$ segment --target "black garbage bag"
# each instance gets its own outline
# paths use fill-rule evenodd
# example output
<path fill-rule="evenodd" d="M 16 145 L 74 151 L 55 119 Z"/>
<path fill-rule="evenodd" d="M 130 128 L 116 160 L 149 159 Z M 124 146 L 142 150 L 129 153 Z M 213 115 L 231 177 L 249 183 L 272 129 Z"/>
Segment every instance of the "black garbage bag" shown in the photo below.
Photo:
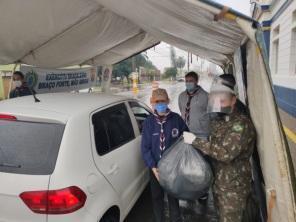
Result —
<path fill-rule="evenodd" d="M 206 161 L 201 153 L 190 145 L 183 142 L 183 139 L 179 139 L 167 152 L 166 151 L 158 164 L 159 174 L 160 180 L 160 184 L 164 189 L 168 193 L 173 196 L 179 199 L 186 200 L 195 200 L 207 194 L 209 189 L 212 184 L 213 176 L 211 168 L 208 162 Z"/>

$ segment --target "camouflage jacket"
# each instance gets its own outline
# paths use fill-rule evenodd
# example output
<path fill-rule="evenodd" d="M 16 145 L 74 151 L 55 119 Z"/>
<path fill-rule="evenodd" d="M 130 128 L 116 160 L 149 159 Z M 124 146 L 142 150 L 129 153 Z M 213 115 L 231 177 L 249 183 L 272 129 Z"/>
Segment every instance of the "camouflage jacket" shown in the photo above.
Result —
<path fill-rule="evenodd" d="M 211 120 L 211 133 L 210 140 L 208 141 L 196 138 L 192 145 L 199 149 L 204 153 L 212 158 L 213 162 L 215 177 L 215 182 L 214 187 L 217 192 L 233 191 L 236 192 L 249 192 L 252 175 L 251 174 L 250 158 L 252 154 L 256 139 L 256 132 L 251 120 L 244 115 L 237 112 L 232 113 L 232 114 L 221 119 Z"/>

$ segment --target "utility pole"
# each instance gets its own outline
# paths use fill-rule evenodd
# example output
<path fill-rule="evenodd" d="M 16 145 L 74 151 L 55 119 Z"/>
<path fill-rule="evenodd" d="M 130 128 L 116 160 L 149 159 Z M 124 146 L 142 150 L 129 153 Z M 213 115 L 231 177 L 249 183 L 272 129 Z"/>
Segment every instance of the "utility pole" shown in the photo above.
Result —
<path fill-rule="evenodd" d="M 190 60 L 190 53 L 188 52 L 187 65 L 187 72 L 189 72 Z"/>
<path fill-rule="evenodd" d="M 132 59 L 132 72 L 135 72 L 136 71 L 135 62 L 135 56 L 133 56 Z"/>

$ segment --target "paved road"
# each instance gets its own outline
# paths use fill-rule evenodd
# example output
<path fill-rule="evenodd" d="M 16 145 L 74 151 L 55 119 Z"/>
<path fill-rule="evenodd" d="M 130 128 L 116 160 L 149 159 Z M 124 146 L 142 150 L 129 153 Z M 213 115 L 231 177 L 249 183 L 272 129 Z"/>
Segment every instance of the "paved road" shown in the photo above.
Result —
<path fill-rule="evenodd" d="M 185 89 L 185 84 L 183 83 L 167 84 L 169 83 L 162 83 L 158 86 L 161 88 L 165 88 L 167 91 L 170 99 L 170 103 L 169 106 L 172 110 L 173 111 L 179 113 L 178 102 L 178 97 L 181 92 Z M 135 96 L 131 91 L 123 92 L 117 94 L 119 95 L 131 96 L 135 97 L 145 103 L 149 106 L 150 106 L 150 100 L 152 88 L 153 87 L 149 86 L 139 91 L 138 95 Z"/>
<path fill-rule="evenodd" d="M 153 222 L 153 216 L 152 207 L 149 186 L 147 188 L 130 213 L 124 222 Z M 161 83 L 159 88 L 165 88 L 167 91 L 170 98 L 170 102 L 169 106 L 172 111 L 179 113 L 178 104 L 178 97 L 181 92 L 185 89 L 184 83 L 168 84 Z M 184 222 L 190 222 L 197 221 L 201 222 L 206 221 L 198 216 L 194 212 L 191 207 L 188 207 L 186 202 L 181 202 L 182 209 L 184 220 Z M 145 89 L 140 91 L 137 98 L 148 105 L 150 105 L 149 101 L 150 99 L 152 87 L 148 87 Z M 122 92 L 121 95 L 133 96 L 132 92 Z"/>
<path fill-rule="evenodd" d="M 125 222 L 153 222 L 153 218 L 152 205 L 149 186 L 148 186 L 131 211 L 125 220 Z M 185 222 L 204 222 L 208 221 L 206 220 L 200 216 L 197 215 L 191 207 L 188 207 L 187 203 L 181 200 L 180 204 L 184 221 Z M 166 208 L 166 215 L 168 214 L 167 207 Z"/>

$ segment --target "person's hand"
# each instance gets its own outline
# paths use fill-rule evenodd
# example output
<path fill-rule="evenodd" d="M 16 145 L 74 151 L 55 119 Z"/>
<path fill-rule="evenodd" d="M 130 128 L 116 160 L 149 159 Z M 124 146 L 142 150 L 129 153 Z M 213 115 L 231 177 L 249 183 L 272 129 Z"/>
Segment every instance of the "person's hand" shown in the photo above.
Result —
<path fill-rule="evenodd" d="M 184 132 L 183 135 L 184 139 L 184 143 L 188 144 L 192 144 L 193 142 L 196 138 L 196 136 L 192 133 L 188 132 Z"/>
<path fill-rule="evenodd" d="M 159 181 L 159 172 L 157 168 L 152 168 L 152 171 L 158 181 Z"/>

